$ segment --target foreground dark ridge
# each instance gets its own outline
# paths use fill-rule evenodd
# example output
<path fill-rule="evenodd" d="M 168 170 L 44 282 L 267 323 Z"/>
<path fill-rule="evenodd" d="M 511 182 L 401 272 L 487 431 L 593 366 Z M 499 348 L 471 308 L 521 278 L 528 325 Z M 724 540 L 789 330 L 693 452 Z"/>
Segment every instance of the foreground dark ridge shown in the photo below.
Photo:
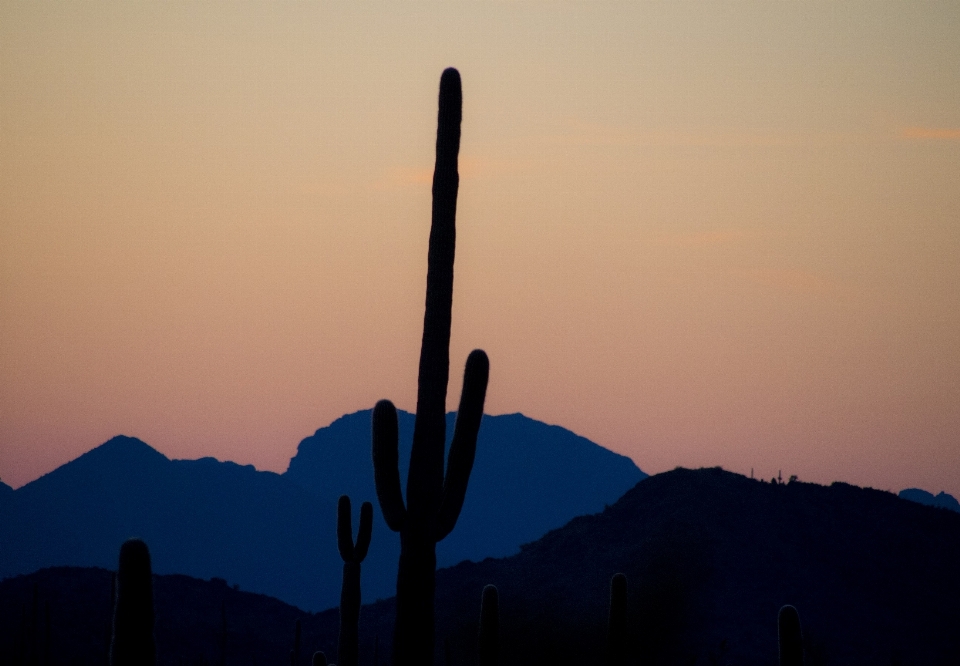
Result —
<path fill-rule="evenodd" d="M 295 621 L 301 619 L 303 652 L 321 649 L 332 655 L 336 653 L 336 634 L 331 641 L 322 642 L 320 627 L 337 622 L 337 610 L 326 611 L 327 622 L 321 623 L 322 614 L 311 614 L 273 598 L 236 589 L 221 579 L 201 580 L 180 575 L 153 575 L 158 666 L 174 666 L 221 663 L 221 646 L 226 645 L 226 664 L 289 664 L 289 653 L 293 643 Z M 0 581 L 0 666 L 39 665 L 106 666 L 110 637 L 112 572 L 101 568 L 56 567 Z M 46 626 L 49 612 L 49 634 Z"/>
<path fill-rule="evenodd" d="M 452 665 L 475 665 L 481 591 L 488 582 L 499 587 L 501 664 L 600 664 L 611 574 L 622 571 L 628 578 L 628 663 L 675 664 L 776 664 L 777 647 L 776 620 L 781 604 L 794 604 L 802 616 L 808 664 L 959 664 L 960 650 L 960 514 L 903 500 L 889 493 L 837 483 L 827 487 L 798 482 L 775 486 L 716 469 L 676 470 L 641 481 L 618 502 L 599 514 L 577 518 L 509 558 L 464 564 L 437 572 L 437 663 L 443 663 L 443 645 L 449 644 Z M 226 604 L 228 664 L 288 664 L 295 617 L 303 617 L 303 655 L 319 648 L 334 658 L 338 625 L 337 610 L 311 615 L 267 597 L 235 591 L 222 582 L 204 582 L 180 576 L 156 576 L 158 663 L 175 665 L 180 654 L 192 664 L 201 653 L 208 663 L 219 663 L 220 603 Z M 0 655 L 11 654 L 24 609 L 29 623 L 33 582 L 38 582 L 40 618 L 49 598 L 53 653 L 64 657 L 52 663 L 100 664 L 109 618 L 110 573 L 103 570 L 52 569 L 0 582 Z M 379 663 L 385 665 L 393 623 L 393 599 L 364 606 L 360 618 L 360 666 L 373 666 L 375 638 L 379 638 Z"/>
<path fill-rule="evenodd" d="M 437 573 L 438 647 L 445 638 L 453 647 L 453 663 L 472 664 L 482 588 L 489 583 L 499 587 L 503 664 L 550 663 L 572 664 L 601 663 L 610 576 L 618 571 L 627 574 L 630 663 L 661 664 L 721 663 L 774 664 L 777 652 L 776 616 L 783 603 L 795 605 L 803 618 L 808 664 L 960 664 L 960 514 L 923 506 L 885 492 L 837 483 L 827 486 L 795 482 L 778 486 L 716 469 L 676 470 L 645 479 L 601 514 L 581 517 L 525 547 L 514 557 L 459 565 Z M 391 609 L 389 601 L 365 608 L 361 622 L 366 654 L 371 656 L 373 637 L 386 635 Z"/>

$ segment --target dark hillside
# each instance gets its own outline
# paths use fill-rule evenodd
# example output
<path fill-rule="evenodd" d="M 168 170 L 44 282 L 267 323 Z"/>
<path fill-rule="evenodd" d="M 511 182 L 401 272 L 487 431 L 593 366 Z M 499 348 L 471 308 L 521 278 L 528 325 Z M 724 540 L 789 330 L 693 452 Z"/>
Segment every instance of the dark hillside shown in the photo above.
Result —
<path fill-rule="evenodd" d="M 301 664 L 306 665 L 314 650 L 321 649 L 334 656 L 336 642 L 322 644 L 319 630 L 322 616 L 308 613 L 270 597 L 237 590 L 219 578 L 205 581 L 178 575 L 154 576 L 158 666 L 179 666 L 220 663 L 224 618 L 226 622 L 226 664 L 231 666 L 257 664 L 289 664 L 289 653 L 293 645 L 295 620 L 302 619 Z M 43 663 L 79 666 L 105 666 L 110 637 L 112 572 L 96 568 L 59 567 L 0 581 L 0 666 Z M 46 610 L 49 614 L 49 662 L 43 659 L 47 649 Z"/>
<path fill-rule="evenodd" d="M 889 493 L 836 483 L 829 487 L 796 482 L 780 485 L 761 482 L 717 469 L 677 470 L 645 479 L 602 514 L 577 518 L 507 559 L 462 564 L 438 573 L 438 640 L 449 640 L 459 663 L 471 664 L 482 587 L 489 582 L 499 587 L 505 663 L 600 663 L 610 576 L 617 571 L 627 574 L 632 658 L 646 664 L 703 663 L 775 664 L 777 652 L 776 616 L 781 605 L 789 603 L 799 608 L 807 642 L 808 664 L 960 664 L 960 515 L 904 501 Z M 389 635 L 389 604 L 365 610 L 367 634 Z"/>

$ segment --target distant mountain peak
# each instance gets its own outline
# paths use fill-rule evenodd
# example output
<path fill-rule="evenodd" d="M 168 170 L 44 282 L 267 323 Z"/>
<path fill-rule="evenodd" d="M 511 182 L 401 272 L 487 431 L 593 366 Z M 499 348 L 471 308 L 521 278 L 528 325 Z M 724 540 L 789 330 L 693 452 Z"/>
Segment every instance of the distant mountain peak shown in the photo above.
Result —
<path fill-rule="evenodd" d="M 165 461 L 170 461 L 167 457 L 138 438 L 124 435 L 116 435 L 104 443 L 76 459 L 78 461 L 90 456 L 102 459 L 106 457 L 126 460 L 135 459 Z"/>
<path fill-rule="evenodd" d="M 138 470 L 144 471 L 171 462 L 168 458 L 138 438 L 122 435 L 118 435 L 86 453 L 27 484 L 17 491 L 37 488 L 60 478 L 80 478 L 92 474 L 96 477 L 106 473 L 129 475 Z"/>
<path fill-rule="evenodd" d="M 938 507 L 960 512 L 960 502 L 950 494 L 942 491 L 936 495 L 924 490 L 916 488 L 903 489 L 899 494 L 900 498 L 930 506 Z"/>

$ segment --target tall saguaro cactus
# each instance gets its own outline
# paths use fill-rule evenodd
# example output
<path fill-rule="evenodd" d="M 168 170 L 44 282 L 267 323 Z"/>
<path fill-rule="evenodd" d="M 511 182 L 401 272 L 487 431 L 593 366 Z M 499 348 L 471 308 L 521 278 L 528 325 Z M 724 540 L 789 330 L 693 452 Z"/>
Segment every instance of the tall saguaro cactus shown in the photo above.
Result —
<path fill-rule="evenodd" d="M 801 626 L 798 613 L 795 607 L 786 604 L 780 610 L 778 616 L 779 660 L 780 666 L 803 666 L 803 650 Z"/>
<path fill-rule="evenodd" d="M 361 564 L 367 553 L 370 543 L 372 527 L 372 506 L 370 502 L 365 502 L 361 505 L 359 529 L 355 545 L 353 539 L 351 516 L 351 504 L 348 496 L 344 495 L 339 498 L 337 527 L 338 545 L 340 555 L 344 562 L 340 607 L 340 627 L 338 643 L 338 657 L 340 666 L 357 666 L 359 657 L 359 619 L 361 604 L 360 574 Z"/>
<path fill-rule="evenodd" d="M 151 562 L 148 547 L 141 539 L 129 539 L 121 546 L 116 583 L 116 596 L 110 657 L 110 666 L 153 666 L 156 662 L 156 654 L 154 634 L 154 613 Z"/>
<path fill-rule="evenodd" d="M 459 72 L 449 67 L 441 75 L 431 231 L 429 240 L 426 302 L 419 370 L 417 410 L 404 506 L 399 477 L 397 413 L 392 403 L 384 399 L 376 405 L 373 416 L 373 459 L 378 500 L 389 528 L 400 533 L 401 547 L 397 581 L 396 612 L 393 646 L 393 666 L 428 666 L 433 663 L 434 641 L 434 602 L 437 543 L 452 531 L 460 514 L 476 450 L 476 440 L 482 416 L 489 369 L 486 353 L 475 349 L 467 358 L 462 393 L 447 468 L 444 476 L 445 406 L 449 369 L 449 352 L 456 229 L 455 220 L 459 178 L 457 168 L 462 110 L 462 96 Z"/>

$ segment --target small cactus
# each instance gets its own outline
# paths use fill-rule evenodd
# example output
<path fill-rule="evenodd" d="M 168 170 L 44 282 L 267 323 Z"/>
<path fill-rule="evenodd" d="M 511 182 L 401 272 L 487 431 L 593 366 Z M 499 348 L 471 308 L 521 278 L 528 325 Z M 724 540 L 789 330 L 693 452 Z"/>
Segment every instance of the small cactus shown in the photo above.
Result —
<path fill-rule="evenodd" d="M 338 657 L 340 666 L 358 666 L 359 654 L 359 619 L 361 604 L 360 574 L 361 564 L 367 553 L 370 543 L 372 527 L 372 505 L 369 501 L 362 504 L 360 512 L 360 521 L 356 544 L 353 540 L 350 498 L 344 495 L 339 498 L 337 529 L 339 553 L 344 562 L 340 607 L 340 627 L 338 643 Z"/>
<path fill-rule="evenodd" d="M 479 662 L 480 666 L 497 666 L 499 658 L 499 608 L 498 589 L 493 585 L 486 585 L 482 591 L 480 624 L 478 646 Z"/>
<path fill-rule="evenodd" d="M 431 231 L 429 240 L 426 302 L 419 370 L 416 418 L 406 492 L 406 506 L 401 493 L 398 463 L 398 429 L 396 408 L 389 400 L 378 401 L 372 417 L 373 457 L 377 495 L 387 526 L 400 534 L 401 548 L 397 580 L 396 610 L 393 645 L 394 666 L 431 665 L 434 659 L 434 605 L 436 562 L 436 544 L 452 531 L 460 514 L 473 464 L 490 366 L 483 350 L 473 350 L 467 359 L 460 404 L 444 476 L 446 394 L 449 374 L 449 356 L 456 229 L 455 222 L 459 177 L 457 168 L 462 110 L 461 80 L 458 71 L 449 67 L 441 75 Z"/>
<path fill-rule="evenodd" d="M 141 539 L 130 539 L 121 546 L 116 581 L 116 595 L 110 656 L 110 666 L 154 666 L 156 662 L 156 652 L 154 634 L 154 613 L 151 562 L 147 545 Z"/>
<path fill-rule="evenodd" d="M 785 605 L 780 610 L 778 615 L 779 661 L 780 666 L 803 666 L 803 647 L 801 627 L 797 609 L 790 605 Z"/>
<path fill-rule="evenodd" d="M 626 663 L 626 637 L 627 633 L 626 612 L 626 601 L 627 579 L 623 573 L 617 573 L 612 577 L 610 585 L 610 599 L 608 629 L 608 663 L 612 666 L 621 666 Z"/>
<path fill-rule="evenodd" d="M 327 666 L 327 662 L 326 658 L 325 653 L 321 651 L 318 651 L 313 654 L 312 661 L 312 666 Z"/>
<path fill-rule="evenodd" d="M 299 666 L 300 660 L 301 634 L 301 621 L 298 617 L 295 622 L 295 632 L 293 649 L 291 652 L 291 666 Z"/>

